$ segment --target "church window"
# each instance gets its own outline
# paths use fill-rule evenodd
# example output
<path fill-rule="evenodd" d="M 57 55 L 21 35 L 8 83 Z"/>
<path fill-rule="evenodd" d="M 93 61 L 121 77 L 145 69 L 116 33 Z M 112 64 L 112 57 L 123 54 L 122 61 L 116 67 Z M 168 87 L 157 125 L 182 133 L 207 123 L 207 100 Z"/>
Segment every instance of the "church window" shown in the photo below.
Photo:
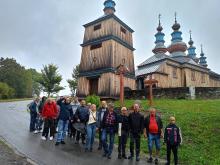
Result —
<path fill-rule="evenodd" d="M 191 80 L 194 81 L 196 80 L 195 75 L 195 71 L 191 71 Z"/>
<path fill-rule="evenodd" d="M 122 31 L 125 35 L 126 33 L 126 29 L 121 26 L 120 31 L 121 29 L 121 33 Z"/>
<path fill-rule="evenodd" d="M 177 68 L 173 68 L 173 78 L 177 78 Z"/>
<path fill-rule="evenodd" d="M 94 31 L 101 29 L 101 24 L 99 24 L 97 25 L 94 26 Z"/>
<path fill-rule="evenodd" d="M 90 50 L 92 50 L 97 49 L 102 47 L 102 43 L 98 43 L 100 44 L 95 44 L 90 46 Z"/>
<path fill-rule="evenodd" d="M 205 74 L 203 72 L 201 75 L 201 82 L 204 83 L 205 83 Z"/>

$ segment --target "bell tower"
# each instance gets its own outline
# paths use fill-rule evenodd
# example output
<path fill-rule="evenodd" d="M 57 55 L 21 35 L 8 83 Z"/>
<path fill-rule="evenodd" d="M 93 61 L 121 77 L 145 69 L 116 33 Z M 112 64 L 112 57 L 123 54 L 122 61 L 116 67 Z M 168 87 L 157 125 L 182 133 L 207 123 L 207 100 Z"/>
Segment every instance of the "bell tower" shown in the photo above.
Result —
<path fill-rule="evenodd" d="M 125 81 L 125 87 L 132 89 L 135 89 L 134 57 L 133 52 L 134 51 L 132 34 L 134 31 L 127 25 L 115 15 L 115 9 L 116 3 L 112 0 L 106 0 L 104 3 L 104 15 L 97 19 L 84 25 L 85 30 L 83 42 L 81 45 L 82 49 L 80 65 L 78 86 L 77 95 L 80 97 L 84 97 L 88 95 L 94 94 L 98 95 L 103 98 L 115 98 L 119 96 L 120 90 L 120 86 L 119 75 L 116 75 L 117 67 L 122 64 L 128 68 L 129 72 L 126 73 L 124 83 Z"/>

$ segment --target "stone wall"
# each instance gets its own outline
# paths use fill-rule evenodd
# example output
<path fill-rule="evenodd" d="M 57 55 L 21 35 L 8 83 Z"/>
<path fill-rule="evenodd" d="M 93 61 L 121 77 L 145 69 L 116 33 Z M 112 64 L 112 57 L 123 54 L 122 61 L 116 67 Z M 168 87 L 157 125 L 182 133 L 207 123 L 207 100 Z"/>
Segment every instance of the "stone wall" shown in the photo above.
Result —
<path fill-rule="evenodd" d="M 182 87 L 178 88 L 154 88 L 153 91 L 154 98 L 162 98 L 179 99 L 191 99 L 191 97 L 190 92 L 188 87 Z M 220 88 L 218 87 L 214 88 L 210 87 L 196 87 L 195 90 L 195 94 L 196 98 L 207 99 L 220 99 Z M 145 90 L 125 90 L 125 98 L 128 99 L 142 99 L 148 97 L 148 89 L 143 89 Z"/>

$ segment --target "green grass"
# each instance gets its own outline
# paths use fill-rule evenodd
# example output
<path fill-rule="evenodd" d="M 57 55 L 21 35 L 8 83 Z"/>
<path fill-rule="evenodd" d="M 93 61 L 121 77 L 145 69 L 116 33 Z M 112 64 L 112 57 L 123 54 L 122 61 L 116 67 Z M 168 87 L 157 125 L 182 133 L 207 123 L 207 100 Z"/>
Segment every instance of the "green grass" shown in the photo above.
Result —
<path fill-rule="evenodd" d="M 0 99 L 0 102 L 12 102 L 19 101 L 32 100 L 34 98 L 20 98 L 18 99 Z"/>
<path fill-rule="evenodd" d="M 181 127 L 183 138 L 183 143 L 179 150 L 179 154 L 180 164 L 201 165 L 220 165 L 220 104 L 220 100 L 164 100 L 155 100 L 154 103 L 155 107 L 160 111 L 164 126 L 168 125 L 168 119 L 171 115 L 176 117 L 177 122 L 176 124 Z M 146 153 L 148 152 L 146 140 L 142 138 L 141 147 L 142 152 Z M 161 157 L 165 159 L 166 153 L 165 147 L 163 144 L 161 152 Z M 135 100 L 126 100 L 125 103 L 127 107 L 131 107 Z M 142 100 L 142 107 L 146 110 L 148 106 L 146 100 Z M 114 104 L 119 105 L 118 101 Z"/>

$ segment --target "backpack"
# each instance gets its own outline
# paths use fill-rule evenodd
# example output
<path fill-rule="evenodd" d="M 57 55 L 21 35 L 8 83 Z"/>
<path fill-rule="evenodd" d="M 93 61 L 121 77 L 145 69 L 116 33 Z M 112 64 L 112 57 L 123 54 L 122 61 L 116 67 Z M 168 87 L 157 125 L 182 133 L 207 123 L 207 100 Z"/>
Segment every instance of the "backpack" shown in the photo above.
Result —
<path fill-rule="evenodd" d="M 33 102 L 29 102 L 31 103 L 27 104 L 27 108 L 26 106 L 27 110 L 26 108 L 27 112 L 31 113 L 29 112 L 33 111 L 31 109 L 32 104 L 33 106 Z"/>

